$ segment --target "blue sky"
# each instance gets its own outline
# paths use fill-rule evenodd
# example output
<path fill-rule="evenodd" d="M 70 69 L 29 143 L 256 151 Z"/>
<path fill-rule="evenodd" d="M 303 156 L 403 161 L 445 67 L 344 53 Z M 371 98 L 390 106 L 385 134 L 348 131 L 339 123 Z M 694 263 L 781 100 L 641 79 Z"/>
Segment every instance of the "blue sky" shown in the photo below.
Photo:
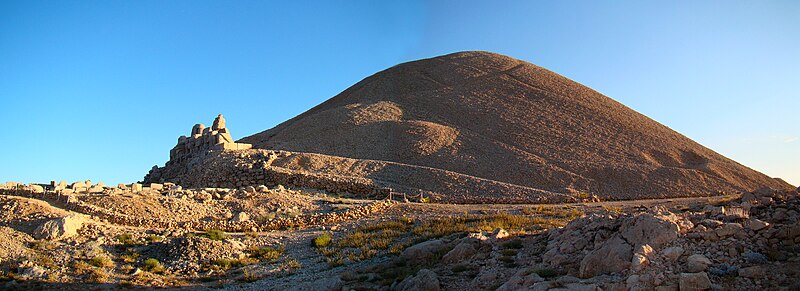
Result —
<path fill-rule="evenodd" d="M 741 163 L 772 176 L 779 176 L 796 185 L 800 183 L 800 32 L 800 1 L 425 1 L 0 1 L 0 124 L 4 125 L 0 148 L 0 180 L 28 182 L 89 179 L 110 183 L 138 181 L 154 164 L 163 165 L 179 135 L 187 134 L 195 122 L 209 124 L 219 112 L 224 114 L 235 139 L 259 132 L 294 116 L 331 97 L 369 75 L 401 62 L 467 50 L 493 51 L 537 64 L 588 86 Z"/>

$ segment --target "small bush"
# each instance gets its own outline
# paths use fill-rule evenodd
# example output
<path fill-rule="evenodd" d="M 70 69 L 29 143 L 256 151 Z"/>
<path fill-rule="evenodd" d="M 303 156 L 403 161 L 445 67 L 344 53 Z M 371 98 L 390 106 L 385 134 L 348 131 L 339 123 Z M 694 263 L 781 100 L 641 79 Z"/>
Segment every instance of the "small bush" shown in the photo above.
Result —
<path fill-rule="evenodd" d="M 118 236 L 117 239 L 121 244 L 126 245 L 132 245 L 136 244 L 136 242 L 131 234 L 126 233 Z"/>
<path fill-rule="evenodd" d="M 91 281 L 97 283 L 104 283 L 108 282 L 110 276 L 106 270 L 102 269 L 95 269 L 91 271 L 90 280 Z"/>
<path fill-rule="evenodd" d="M 114 266 L 114 265 L 113 261 L 109 258 L 105 256 L 99 256 L 92 258 L 89 262 L 90 265 L 95 267 L 104 268 L 109 268 Z"/>
<path fill-rule="evenodd" d="M 219 266 L 221 269 L 226 270 L 235 267 L 240 267 L 242 263 L 238 260 L 234 259 L 221 258 L 214 261 L 214 265 Z"/>
<path fill-rule="evenodd" d="M 258 259 L 263 262 L 274 262 L 283 254 L 284 250 L 282 247 L 278 248 L 263 247 L 261 248 L 255 248 L 251 250 L 250 257 Z"/>
<path fill-rule="evenodd" d="M 361 247 L 366 244 L 367 236 L 364 232 L 360 231 L 356 231 L 344 236 L 340 241 L 339 239 L 338 245 L 345 247 L 351 247 L 356 248 Z"/>
<path fill-rule="evenodd" d="M 146 239 L 147 241 L 152 243 L 153 242 L 159 242 L 165 239 L 164 238 L 164 237 L 157 235 L 150 235 L 146 237 Z"/>
<path fill-rule="evenodd" d="M 335 267 L 340 266 L 344 264 L 344 257 L 340 254 L 335 254 L 335 255 L 328 257 L 325 259 L 329 266 L 331 267 Z"/>
<path fill-rule="evenodd" d="M 326 233 L 316 237 L 313 241 L 313 245 L 318 248 L 321 248 L 326 247 L 331 244 L 332 240 L 332 237 L 328 234 Z"/>
<path fill-rule="evenodd" d="M 40 240 L 32 243 L 31 248 L 42 251 L 50 251 L 56 249 L 58 246 L 55 242 L 47 240 Z"/>
<path fill-rule="evenodd" d="M 289 259 L 285 261 L 284 266 L 290 269 L 298 269 L 302 267 L 302 265 L 298 260 L 294 259 Z"/>
<path fill-rule="evenodd" d="M 75 270 L 75 274 L 78 275 L 83 275 L 88 273 L 91 272 L 92 268 L 88 263 L 82 260 L 78 260 L 73 262 L 72 266 Z"/>
<path fill-rule="evenodd" d="M 219 241 L 224 240 L 227 236 L 224 231 L 216 229 L 207 230 L 205 236 L 210 239 Z"/>
<path fill-rule="evenodd" d="M 129 253 L 118 256 L 126 263 L 133 263 L 137 261 L 140 256 L 140 254 L 136 252 L 129 252 Z"/>
<path fill-rule="evenodd" d="M 152 273 L 160 273 L 164 272 L 164 268 L 163 266 L 157 259 L 153 258 L 148 259 L 144 261 L 143 269 Z"/>
<path fill-rule="evenodd" d="M 243 274 L 239 281 L 250 283 L 254 282 L 260 279 L 254 272 L 246 268 L 243 270 Z"/>

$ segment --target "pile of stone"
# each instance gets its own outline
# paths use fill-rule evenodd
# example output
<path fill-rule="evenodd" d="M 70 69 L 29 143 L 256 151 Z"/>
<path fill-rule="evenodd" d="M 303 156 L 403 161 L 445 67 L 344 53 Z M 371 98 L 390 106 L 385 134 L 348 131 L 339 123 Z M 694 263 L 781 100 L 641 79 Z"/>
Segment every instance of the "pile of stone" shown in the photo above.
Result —
<path fill-rule="evenodd" d="M 192 160 L 192 162 L 169 163 L 163 168 L 154 168 L 145 178 L 145 182 L 162 182 L 156 177 L 169 177 L 170 181 L 187 187 L 198 188 L 238 188 L 250 186 L 255 187 L 262 185 L 272 186 L 281 185 L 317 189 L 335 193 L 344 193 L 357 194 L 363 197 L 383 199 L 388 196 L 392 189 L 376 184 L 374 180 L 358 177 L 350 177 L 320 174 L 297 170 L 292 170 L 272 165 L 272 161 L 288 154 L 282 151 L 260 150 L 236 151 L 225 150 L 208 152 L 203 156 Z"/>
<path fill-rule="evenodd" d="M 792 286 L 800 287 L 793 274 L 786 275 L 786 266 L 800 265 L 800 203 L 795 192 L 783 192 L 764 189 L 743 195 L 741 199 L 722 206 L 710 206 L 698 211 L 691 211 L 678 214 L 661 209 L 629 215 L 621 214 L 592 215 L 577 219 L 561 229 L 551 231 L 543 260 L 552 267 L 581 278 L 602 278 L 612 288 L 628 288 L 632 290 L 698 290 L 728 288 L 760 289 Z"/>
<path fill-rule="evenodd" d="M 330 224 L 359 218 L 383 211 L 397 204 L 397 202 L 386 200 L 378 200 L 338 212 L 302 214 L 291 217 L 276 217 L 267 221 L 257 222 L 249 219 L 247 214 L 237 213 L 226 220 L 216 221 L 188 221 L 178 222 L 121 214 L 77 199 L 76 195 L 92 195 L 86 194 L 65 193 L 60 191 L 48 191 L 39 193 L 24 189 L 20 190 L 0 190 L 1 194 L 35 198 L 45 200 L 59 207 L 103 219 L 115 224 L 141 227 L 194 230 L 204 230 L 217 229 L 234 232 L 238 232 L 285 229 L 293 227 L 301 227 Z M 172 184 L 157 184 L 153 183 L 138 192 L 138 195 L 179 195 L 186 200 L 189 196 L 202 202 L 208 199 L 219 199 L 226 200 L 247 197 L 258 194 L 260 190 L 266 193 L 273 191 L 285 191 L 289 193 L 298 193 L 280 186 L 273 190 L 265 186 L 253 187 L 247 187 L 240 189 L 212 188 L 182 190 L 182 187 Z"/>
<path fill-rule="evenodd" d="M 170 239 L 164 242 L 155 243 L 145 248 L 142 252 L 145 257 L 155 258 L 164 264 L 164 266 L 172 271 L 186 274 L 188 273 L 200 271 L 202 264 L 209 264 L 218 259 L 242 259 L 246 257 L 245 249 L 245 245 L 238 241 L 232 240 L 217 241 L 202 237 L 180 237 Z"/>

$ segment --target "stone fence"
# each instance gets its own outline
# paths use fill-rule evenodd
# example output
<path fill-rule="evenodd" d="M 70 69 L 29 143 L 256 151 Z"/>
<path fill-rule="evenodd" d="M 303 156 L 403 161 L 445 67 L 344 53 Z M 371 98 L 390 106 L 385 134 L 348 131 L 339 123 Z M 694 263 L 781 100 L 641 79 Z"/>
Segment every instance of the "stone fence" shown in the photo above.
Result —
<path fill-rule="evenodd" d="M 229 221 L 193 221 L 167 222 L 149 218 L 137 217 L 116 213 L 80 200 L 74 195 L 51 191 L 46 191 L 39 193 L 30 190 L 20 189 L 15 190 L 5 189 L 0 189 L 0 194 L 5 195 L 38 199 L 47 201 L 54 206 L 92 216 L 97 219 L 102 219 L 114 224 L 130 226 L 166 229 L 178 229 L 194 231 L 217 229 L 229 232 L 239 232 L 256 231 L 277 230 L 290 228 L 329 224 L 359 218 L 374 213 L 379 213 L 397 204 L 397 202 L 386 200 L 376 201 L 340 212 L 322 213 L 317 213 L 293 217 L 277 218 L 261 223 L 254 221 L 243 221 L 239 222 Z"/>

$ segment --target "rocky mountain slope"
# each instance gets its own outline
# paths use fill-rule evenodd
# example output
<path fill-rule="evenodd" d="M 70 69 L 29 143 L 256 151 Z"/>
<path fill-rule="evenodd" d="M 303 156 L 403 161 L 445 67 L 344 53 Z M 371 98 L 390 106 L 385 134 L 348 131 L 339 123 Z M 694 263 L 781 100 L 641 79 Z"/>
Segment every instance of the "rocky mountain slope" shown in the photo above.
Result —
<path fill-rule="evenodd" d="M 707 195 L 723 192 L 751 191 L 764 186 L 780 189 L 792 189 L 787 183 L 769 177 L 725 157 L 591 89 L 548 70 L 523 61 L 488 52 L 462 52 L 438 57 L 400 64 L 365 79 L 318 106 L 269 130 L 239 140 L 257 148 L 316 153 L 358 159 L 386 161 L 419 167 L 439 169 L 472 177 L 556 193 L 591 193 L 606 199 L 625 199 Z M 402 184 L 405 176 L 381 177 Z"/>

